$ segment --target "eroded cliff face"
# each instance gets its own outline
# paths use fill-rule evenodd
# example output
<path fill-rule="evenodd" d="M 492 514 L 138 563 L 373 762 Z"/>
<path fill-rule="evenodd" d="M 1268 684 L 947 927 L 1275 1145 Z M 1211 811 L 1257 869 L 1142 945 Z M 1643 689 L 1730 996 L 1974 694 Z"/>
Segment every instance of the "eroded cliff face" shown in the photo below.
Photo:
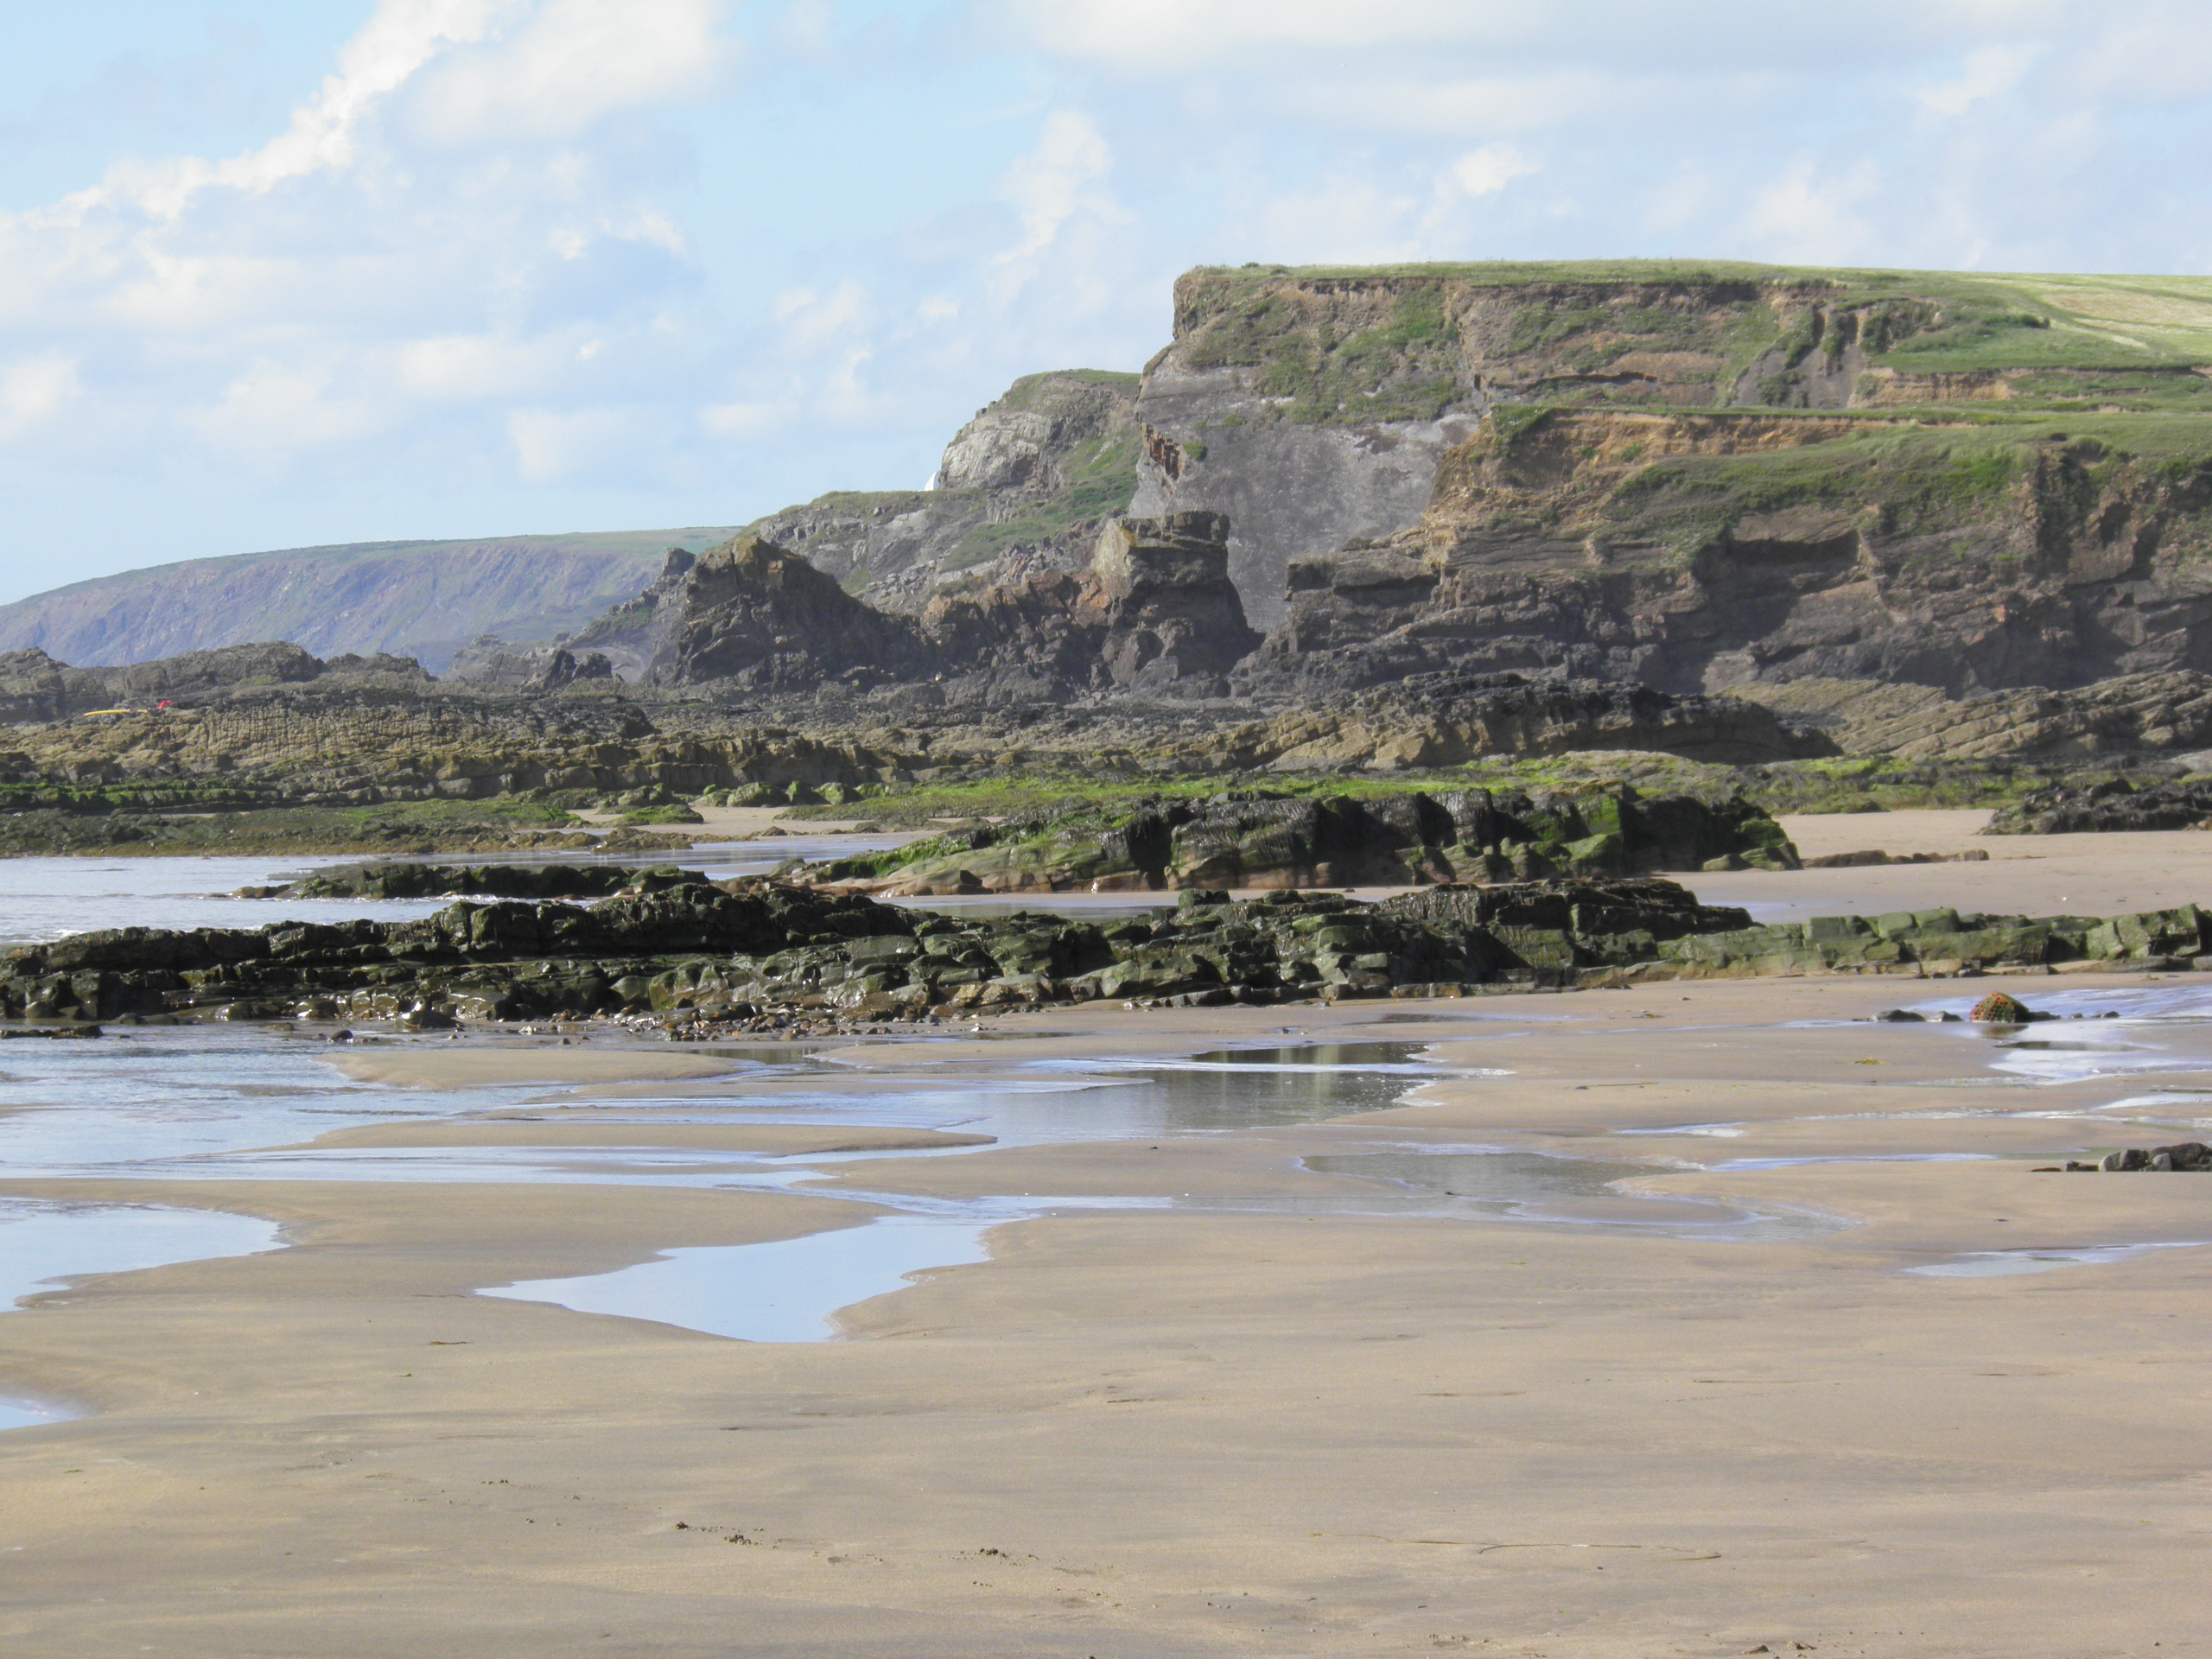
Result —
<path fill-rule="evenodd" d="M 1440 456 L 1431 499 L 1418 523 L 1389 538 L 1291 564 L 1286 616 L 1248 672 L 1254 684 L 1366 685 L 1437 668 L 1548 669 L 1693 691 L 1809 677 L 1913 682 L 1961 695 L 2025 685 L 2068 687 L 2115 676 L 2212 666 L 2212 455 L 2147 445 L 2130 452 L 2089 435 L 2017 426 L 1791 416 L 1509 410 Z"/>
<path fill-rule="evenodd" d="M 2200 372 L 2212 301 L 2135 292 L 2126 279 L 1980 278 L 1942 273 L 1812 272 L 1752 266 L 1694 267 L 1638 262 L 1614 266 L 1424 266 L 1371 270 L 1198 270 L 1177 283 L 1174 341 L 1148 365 L 1138 404 L 1145 442 L 1133 512 L 1213 509 L 1232 518 L 1231 571 L 1253 620 L 1271 629 L 1294 610 L 1285 588 L 1300 561 L 1335 556 L 1350 543 L 1389 542 L 1423 521 L 1445 458 L 1463 449 L 1491 408 L 1879 410 L 1962 404 L 1979 410 L 2212 413 L 2212 385 Z M 1352 583 L 1391 585 L 1393 566 L 1371 563 Z M 2113 319 L 2130 316 L 2173 327 L 2119 334 Z"/>

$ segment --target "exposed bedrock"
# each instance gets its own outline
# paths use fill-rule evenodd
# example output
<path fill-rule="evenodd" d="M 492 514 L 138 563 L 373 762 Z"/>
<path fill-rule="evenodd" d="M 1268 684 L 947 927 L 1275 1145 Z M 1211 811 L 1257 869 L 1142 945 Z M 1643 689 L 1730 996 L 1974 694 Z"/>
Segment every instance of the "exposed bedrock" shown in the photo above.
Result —
<path fill-rule="evenodd" d="M 2204 918 L 2193 908 L 2113 918 L 1963 916 L 1947 911 L 1755 927 L 1741 909 L 1704 906 L 1675 883 L 1649 879 L 1437 887 L 1376 903 L 1284 888 L 1245 903 L 1195 888 L 1166 914 L 1096 923 L 1033 913 L 982 920 L 907 912 L 867 899 L 754 882 L 718 887 L 692 881 L 585 906 L 556 903 L 456 904 L 418 922 L 280 923 L 257 931 L 120 929 L 73 936 L 0 957 L 0 1015 L 81 1022 L 128 1017 L 396 1019 L 415 1024 L 652 1010 L 678 1020 L 735 1017 L 767 1008 L 908 1015 L 928 1009 L 1117 998 L 1217 1001 L 1465 994 L 1485 987 L 1566 986 L 1764 974 L 1956 972 L 1979 963 L 2149 963 L 2204 949 Z"/>
<path fill-rule="evenodd" d="M 1845 753 L 1891 754 L 1908 761 L 2011 759 L 2064 760 L 2133 753 L 2212 749 L 2212 677 L 2191 670 L 2126 676 L 2066 690 L 2021 687 L 1956 701 L 1925 686 L 1816 678 L 1733 688 L 1732 698 L 1758 702 L 1797 728 L 1826 739 Z"/>
<path fill-rule="evenodd" d="M 2047 432 L 1966 430 L 1802 416 L 1557 411 L 1484 424 L 1443 457 L 1421 524 L 1382 542 L 1293 562 L 1287 574 L 1287 614 L 1245 676 L 1253 686 L 1353 687 L 1442 667 L 1547 670 L 1693 691 L 1809 677 L 1918 683 L 1959 696 L 2019 686 L 2071 687 L 2113 676 L 2211 668 L 2212 462 L 2178 470 Z"/>

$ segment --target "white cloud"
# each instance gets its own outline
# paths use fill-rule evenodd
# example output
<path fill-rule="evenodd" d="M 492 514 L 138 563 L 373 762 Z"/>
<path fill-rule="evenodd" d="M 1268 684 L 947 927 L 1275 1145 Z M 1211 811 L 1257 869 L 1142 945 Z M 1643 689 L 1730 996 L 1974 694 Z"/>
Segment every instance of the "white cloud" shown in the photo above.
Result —
<path fill-rule="evenodd" d="M 1150 75 L 1238 64 L 1262 67 L 1300 54 L 1342 59 L 1418 54 L 1552 58 L 1678 69 L 1691 60 L 1800 62 L 1809 48 L 1826 52 L 1827 63 L 1892 60 L 1922 45 L 2063 13 L 2069 7 L 2014 0 L 1861 0 L 1846 29 L 1824 12 L 1795 16 L 1764 0 L 1688 0 L 1669 6 L 1624 5 L 1618 0 L 1553 0 L 1541 7 L 1517 0 L 1004 0 L 1001 14 L 1051 53 Z"/>
<path fill-rule="evenodd" d="M 526 482 L 539 484 L 563 483 L 620 468 L 632 461 L 642 435 L 639 421 L 633 411 L 606 409 L 565 410 L 530 408 L 513 410 L 507 418 L 506 431 L 515 454 L 518 474 Z"/>
<path fill-rule="evenodd" d="M 61 407 L 79 394 L 78 366 L 74 361 L 65 356 L 49 355 L 15 363 L 0 371 L 0 442 L 11 442 L 46 425 Z"/>
<path fill-rule="evenodd" d="M 192 155 L 114 162 L 99 183 L 22 213 L 0 212 L 0 355 L 21 359 L 0 375 L 0 437 L 75 422 L 82 450 L 123 434 L 166 459 L 199 448 L 267 469 L 286 454 L 413 441 L 407 411 L 477 410 L 526 397 L 543 415 L 568 403 L 591 408 L 611 388 L 664 374 L 685 353 L 668 331 L 693 283 L 684 226 L 626 176 L 621 157 L 578 147 L 577 131 L 611 112 L 656 112 L 728 68 L 714 0 L 383 0 L 272 139 L 219 160 Z M 517 446 L 499 411 L 468 416 L 483 425 L 449 453 L 476 453 L 486 465 L 516 446 L 533 478 L 574 471 L 542 420 Z M 423 148 L 434 114 L 441 134 L 484 141 L 467 154 Z M 98 378 L 80 386 L 73 362 L 99 360 Z"/>
<path fill-rule="evenodd" d="M 217 188 L 264 194 L 283 181 L 351 165 L 359 158 L 359 129 L 381 104 L 447 48 L 482 38 L 503 16 L 515 13 L 522 0 L 385 0 L 342 51 L 337 72 L 327 78 L 315 97 L 296 111 L 285 132 L 264 145 L 219 163 L 187 156 L 146 167 L 129 162 L 116 168 L 105 185 L 67 200 L 62 211 L 80 214 L 102 207 L 131 205 L 159 219 L 175 219 L 200 191 Z"/>
<path fill-rule="evenodd" d="M 419 397 L 444 400 L 497 398 L 543 391 L 579 356 L 594 356 L 593 343 L 543 338 L 528 340 L 486 335 L 451 335 L 408 341 L 398 348 L 393 378 L 399 390 Z"/>
<path fill-rule="evenodd" d="M 1858 207 L 1877 196 L 1883 181 L 1874 167 L 1860 162 L 1835 175 L 1822 176 L 1814 162 L 1801 159 L 1783 175 L 1757 192 L 1741 224 L 1740 233 L 1751 247 L 1784 263 L 1844 264 L 1856 258 L 1879 258 L 1880 250 L 1870 226 L 1857 213 Z"/>
<path fill-rule="evenodd" d="M 257 457 L 277 458 L 288 452 L 367 436 L 386 428 L 394 416 L 391 408 L 339 387 L 337 368 L 327 365 L 308 366 L 264 359 L 254 363 L 229 384 L 218 404 L 193 415 L 190 423 L 216 448 Z"/>
<path fill-rule="evenodd" d="M 1999 45 L 1978 48 L 1967 54 L 1964 68 L 1955 79 L 1924 88 L 1917 96 L 1922 108 L 1932 115 L 1953 119 L 1963 116 L 1976 105 L 2014 89 L 2038 54 L 2037 48 L 2023 45 Z"/>
<path fill-rule="evenodd" d="M 1112 170 L 1113 152 L 1090 118 L 1079 111 L 1058 108 L 1049 114 L 1034 149 L 1014 162 L 1001 179 L 1001 194 L 1020 212 L 1022 241 L 995 257 L 1000 265 L 1025 265 L 1052 244 L 1071 218 L 1085 207 L 1111 216 L 1118 213 L 1109 200 L 1092 189 Z"/>
<path fill-rule="evenodd" d="M 718 31 L 723 6 L 716 0 L 550 0 L 516 17 L 512 26 L 470 50 L 454 54 L 426 79 L 412 111 L 423 133 L 438 142 L 459 143 L 570 137 L 613 113 L 648 108 L 658 101 L 694 98 L 714 88 L 734 67 L 737 51 Z"/>
<path fill-rule="evenodd" d="M 1446 170 L 1448 181 L 1466 196 L 1478 198 L 1499 194 L 1517 179 L 1541 172 L 1541 165 L 1510 143 L 1485 145 L 1460 157 Z"/>
<path fill-rule="evenodd" d="M 798 287 L 779 292 L 772 302 L 771 315 L 780 327 L 780 341 L 786 353 L 802 354 L 850 335 L 860 327 L 868 311 L 868 295 L 859 280 L 849 278 L 827 289 Z"/>
<path fill-rule="evenodd" d="M 765 401 L 761 402 L 734 402 L 707 406 L 699 412 L 702 429 L 716 438 L 749 442 L 766 437 L 792 424 L 798 413 L 791 404 Z"/>

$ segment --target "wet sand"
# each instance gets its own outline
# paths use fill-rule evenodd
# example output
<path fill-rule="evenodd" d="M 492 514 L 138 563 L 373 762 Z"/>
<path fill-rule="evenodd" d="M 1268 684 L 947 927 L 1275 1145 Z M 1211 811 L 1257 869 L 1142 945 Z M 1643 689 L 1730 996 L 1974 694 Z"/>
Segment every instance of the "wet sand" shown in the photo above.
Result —
<path fill-rule="evenodd" d="M 995 1229 L 989 1262 L 944 1269 L 847 1312 L 844 1342 L 761 1344 L 471 1293 L 518 1280 L 607 1272 L 674 1248 L 785 1237 L 882 1213 L 849 1197 L 636 1185 L 268 1180 L 13 1182 L 9 1192 L 227 1208 L 280 1221 L 290 1249 L 93 1280 L 0 1318 L 0 1377 L 99 1414 L 0 1435 L 0 1637 L 15 1650 L 87 1655 L 1175 1656 L 1490 1652 L 1620 1658 L 1808 1649 L 1843 1656 L 2184 1654 L 2202 1646 L 2202 1392 L 2212 1244 L 2006 1278 L 1939 1278 L 1906 1271 L 1982 1253 L 2212 1240 L 2212 1179 L 2032 1173 L 2056 1159 L 2202 1135 L 2133 1120 L 2205 1108 L 2107 1108 L 2161 1090 L 2212 1089 L 2212 1037 L 2082 1020 L 2030 1027 L 2027 1041 L 2158 1041 L 2194 1070 L 2060 1079 L 1993 1068 L 2055 1054 L 1954 1026 L 1853 1024 L 1883 1008 L 2003 988 L 2088 1006 L 2190 979 L 2122 975 L 1963 982 L 1807 978 L 1324 1008 L 1052 1012 L 995 1026 L 1032 1038 L 854 1047 L 839 1089 L 985 1079 L 1021 1057 L 1158 1056 L 1313 1038 L 1433 1041 L 1445 1075 L 1389 1111 L 1233 1133 L 906 1156 L 944 1141 L 903 1126 L 657 1124 L 651 1113 L 800 1093 L 821 1080 L 668 1073 L 646 1050 L 588 1050 L 594 1067 L 523 1077 L 582 1085 L 520 1111 L 338 1131 L 323 1147 L 684 1147 L 777 1156 L 849 1147 L 887 1155 L 830 1171 L 823 1190 L 931 1198 L 1141 1196 L 1185 1207 L 1043 1215 Z M 1300 1160 L 1474 1146 L 1648 1165 L 1628 1191 L 1812 1215 L 1829 1230 L 1766 1243 L 1342 1209 L 1402 1191 Z M 420 1103 L 480 1065 L 578 1053 L 486 1043 L 375 1055 Z M 2048 909 L 2053 860 L 2016 861 L 2009 908 Z M 2099 879 L 2132 880 L 2154 849 L 2111 837 Z M 1981 865 L 1806 874 L 1955 878 Z"/>
<path fill-rule="evenodd" d="M 1707 902 L 1751 906 L 1763 919 L 1796 919 L 1809 915 L 1949 907 L 1998 914 L 2108 914 L 2212 900 L 2212 833 L 2186 830 L 2113 835 L 1985 836 L 1976 833 L 1992 815 L 1985 810 L 1911 810 L 1885 813 L 1787 816 L 1780 822 L 1804 857 L 1876 849 L 1893 854 L 1986 852 L 1989 861 L 1681 876 Z"/>

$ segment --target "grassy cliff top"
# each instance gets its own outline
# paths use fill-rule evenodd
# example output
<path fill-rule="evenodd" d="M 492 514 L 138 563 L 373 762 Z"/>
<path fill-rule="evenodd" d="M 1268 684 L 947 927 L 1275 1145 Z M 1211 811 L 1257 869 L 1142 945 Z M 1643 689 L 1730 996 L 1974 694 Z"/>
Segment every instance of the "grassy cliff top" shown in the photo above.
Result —
<path fill-rule="evenodd" d="M 1484 262 L 1427 264 L 1200 267 L 1178 283 L 1179 335 L 1210 318 L 1260 303 L 1287 288 L 1323 293 L 1370 289 L 1582 290 L 1618 302 L 1668 295 L 1694 299 L 1707 289 L 1712 309 L 1807 303 L 1891 318 L 1870 359 L 1883 365 L 1925 372 L 2061 368 L 2191 367 L 2212 364 L 2212 277 L 2183 276 L 1993 273 L 1783 266 L 1726 261 L 1621 260 L 1570 262 Z"/>

